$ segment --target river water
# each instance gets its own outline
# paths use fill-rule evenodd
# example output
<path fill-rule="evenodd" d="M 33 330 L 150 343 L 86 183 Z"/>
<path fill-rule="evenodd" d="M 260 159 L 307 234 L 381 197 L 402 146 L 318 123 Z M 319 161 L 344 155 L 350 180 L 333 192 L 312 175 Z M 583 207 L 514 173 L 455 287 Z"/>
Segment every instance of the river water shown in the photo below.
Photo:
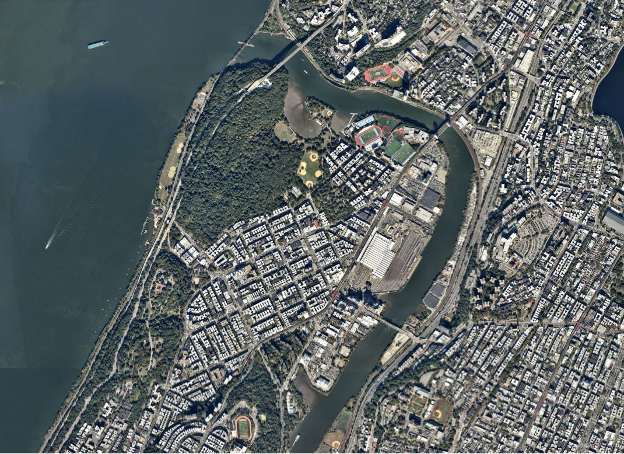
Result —
<path fill-rule="evenodd" d="M 147 2 L 120 0 L 1 0 L 0 9 L 0 451 L 35 451 L 129 280 L 141 254 L 145 238 L 140 235 L 149 210 L 158 172 L 177 127 L 197 89 L 212 74 L 219 71 L 239 48 L 238 41 L 247 37 L 262 19 L 270 0 L 231 0 L 226 2 L 199 0 L 151 0 Z M 107 38 L 109 45 L 87 52 L 86 43 Z M 49 249 L 43 248 L 53 236 Z"/>
<path fill-rule="evenodd" d="M 387 304 L 384 316 L 401 325 L 409 315 L 414 312 L 435 278 L 442 270 L 454 247 L 461 224 L 468 194 L 470 179 L 474 169 L 473 161 L 463 140 L 452 129 L 448 129 L 440 138 L 449 155 L 450 165 L 443 211 L 431 239 L 423 252 L 421 261 L 411 279 L 403 290 L 383 297 Z M 325 396 L 313 390 L 306 381 L 298 376 L 297 385 L 304 390 L 307 401 L 311 402 L 310 411 L 298 429 L 300 437 L 293 448 L 293 452 L 313 452 L 318 448 L 324 435 L 349 398 L 357 393 L 379 361 L 383 352 L 392 340 L 395 332 L 381 324 L 356 346 L 343 373 L 329 395 Z M 310 62 L 301 54 L 290 60 L 287 64 L 291 82 L 298 91 L 308 96 L 313 96 L 333 106 L 337 111 L 337 115 L 348 118 L 354 113 L 362 113 L 373 110 L 382 110 L 414 121 L 434 130 L 445 121 L 439 116 L 386 95 L 371 91 L 348 92 L 331 84 L 321 77 Z M 270 58 L 275 51 L 288 43 L 284 38 L 261 36 L 255 41 L 255 49 L 247 49 L 242 57 L 247 60 L 251 58 Z"/>
<path fill-rule="evenodd" d="M 621 88 L 624 84 L 624 53 L 620 52 L 617 59 L 610 71 L 600 83 L 595 94 L 592 107 L 595 112 L 601 115 L 608 115 L 615 119 L 620 126 L 624 125 L 624 93 Z"/>

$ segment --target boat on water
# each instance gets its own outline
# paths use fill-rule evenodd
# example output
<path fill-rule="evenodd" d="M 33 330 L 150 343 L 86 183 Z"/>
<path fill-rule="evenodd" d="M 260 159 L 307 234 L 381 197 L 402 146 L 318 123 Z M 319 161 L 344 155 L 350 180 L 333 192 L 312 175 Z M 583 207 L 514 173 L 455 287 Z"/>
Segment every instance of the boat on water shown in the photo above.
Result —
<path fill-rule="evenodd" d="M 108 44 L 109 41 L 107 40 L 100 40 L 88 44 L 87 47 L 89 50 L 103 46 L 107 44 Z"/>

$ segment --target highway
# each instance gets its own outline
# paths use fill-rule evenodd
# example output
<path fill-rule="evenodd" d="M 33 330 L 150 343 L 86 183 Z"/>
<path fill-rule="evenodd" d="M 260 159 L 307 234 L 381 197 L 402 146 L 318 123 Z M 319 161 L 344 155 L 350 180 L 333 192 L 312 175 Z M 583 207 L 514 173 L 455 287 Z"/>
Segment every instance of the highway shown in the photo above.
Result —
<path fill-rule="evenodd" d="M 177 169 L 171 185 L 175 188 L 170 195 L 163 210 L 162 222 L 153 236 L 150 248 L 144 255 L 139 266 L 135 272 L 128 289 L 114 313 L 100 335 L 76 383 L 73 387 L 62 408 L 43 440 L 39 450 L 50 451 L 52 447 L 48 444 L 54 443 L 62 430 L 71 411 L 77 404 L 79 397 L 87 393 L 79 413 L 73 420 L 69 428 L 64 432 L 64 436 L 59 448 L 67 441 L 80 417 L 85 410 L 90 400 L 102 383 L 98 384 L 95 388 L 87 389 L 85 385 L 90 384 L 91 375 L 99 359 L 100 352 L 106 340 L 122 316 L 130 307 L 132 301 L 136 301 L 135 307 L 141 298 L 145 281 L 154 262 L 159 253 L 171 227 L 171 222 L 174 217 L 180 202 L 179 196 L 184 165 L 180 164 Z M 206 96 L 206 101 L 196 115 L 190 132 L 186 140 L 178 162 L 183 163 L 185 157 L 193 151 L 187 148 L 195 132 L 196 120 L 200 118 L 214 87 L 220 76 L 220 73 L 215 80 Z M 126 329 L 117 346 L 114 361 L 108 379 L 114 375 L 117 366 L 116 361 L 117 353 L 123 342 L 128 329 Z M 133 319 L 136 314 L 136 306 L 133 312 Z"/>
<path fill-rule="evenodd" d="M 180 191 L 183 169 L 186 165 L 179 165 L 172 183 L 173 190 L 165 205 L 161 224 L 158 228 L 153 238 L 150 249 L 146 252 L 125 296 L 101 334 L 74 388 L 61 411 L 43 441 L 41 449 L 50 450 L 51 445 L 61 433 L 63 427 L 71 411 L 77 404 L 79 398 L 88 392 L 78 416 L 73 420 L 70 429 L 64 432 L 63 443 L 67 440 L 80 416 L 97 388 L 87 389 L 94 367 L 97 363 L 101 349 L 109 335 L 121 317 L 131 306 L 133 302 L 140 299 L 145 281 L 167 235 L 180 202 Z M 365 406 L 377 387 L 411 351 L 404 348 L 403 352 L 395 357 L 376 377 L 365 385 L 366 393 L 358 398 L 356 421 L 359 420 Z M 310 35 L 302 42 L 297 44 L 297 48 L 270 70 L 265 76 L 251 84 L 238 102 L 242 100 L 244 96 L 277 71 L 336 19 L 349 2 L 345 1 L 340 9 L 320 27 Z M 445 297 L 428 319 L 428 323 L 424 325 L 421 331 L 422 336 L 426 337 L 437 324 L 442 316 L 447 313 L 448 307 L 451 299 Z M 488 83 L 496 79 L 505 72 L 509 71 L 515 57 L 506 68 L 490 78 L 460 109 L 453 118 L 462 113 L 469 104 L 473 102 Z M 195 131 L 195 123 L 187 139 L 179 162 L 181 163 L 193 152 L 187 148 Z M 390 189 L 390 194 L 394 191 L 403 173 L 412 165 L 409 161 Z M 452 280 L 454 284 L 460 281 L 461 273 L 454 273 Z M 375 227 L 381 218 L 380 213 L 384 210 L 380 209 L 371 230 Z M 450 125 L 446 122 L 438 131 L 441 135 Z M 480 176 L 479 177 L 479 201 L 483 200 Z M 277 0 L 272 3 L 272 9 L 279 11 L 279 5 Z M 469 146 L 477 167 L 478 174 L 478 161 L 473 149 Z M 468 240 L 464 246 L 464 256 L 470 248 Z M 477 211 L 481 210 L 489 205 L 479 203 Z M 472 234 L 477 223 L 473 217 L 471 229 Z M 109 377 L 115 373 L 116 367 L 115 360 Z M 519 48 L 520 50 L 529 38 L 525 37 Z M 206 102 L 196 117 L 200 118 Z M 124 340 L 123 336 L 117 347 L 117 351 Z M 491 195 L 486 202 L 489 202 L 495 195 Z M 543 5 L 536 16 L 539 18 Z M 279 14 L 280 24 L 285 27 Z M 217 130 L 218 126 L 211 133 L 212 136 Z M 504 160 L 500 158 L 498 167 Z M 372 386 L 366 387 L 372 381 Z M 366 243 L 365 238 L 362 245 Z M 482 212 L 480 218 L 484 216 Z"/>
<path fill-rule="evenodd" d="M 274 9 L 279 23 L 286 35 L 296 43 L 297 48 L 285 57 L 278 63 L 267 73 L 261 78 L 252 83 L 249 88 L 250 92 L 265 80 L 269 78 L 278 71 L 292 58 L 305 48 L 306 45 L 310 42 L 337 18 L 345 8 L 348 3 L 348 0 L 343 3 L 343 5 L 317 29 L 302 42 L 298 42 L 288 27 L 283 20 L 280 12 L 279 11 L 279 5 L 278 1 L 274 1 L 274 2 L 269 10 Z M 311 63 L 314 60 L 310 59 Z M 317 66 L 315 62 L 313 64 Z"/>

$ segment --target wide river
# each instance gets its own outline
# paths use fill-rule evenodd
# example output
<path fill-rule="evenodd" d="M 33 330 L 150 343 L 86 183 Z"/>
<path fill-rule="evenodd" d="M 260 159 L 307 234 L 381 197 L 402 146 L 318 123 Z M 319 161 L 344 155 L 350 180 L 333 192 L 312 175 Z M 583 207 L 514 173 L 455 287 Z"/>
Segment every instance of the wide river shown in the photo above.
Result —
<path fill-rule="evenodd" d="M 141 234 L 159 170 L 177 127 L 197 88 L 209 75 L 219 71 L 262 18 L 270 0 L 236 0 L 221 2 L 200 0 L 133 2 L 122 0 L 2 0 L 0 8 L 0 262 L 0 451 L 35 451 L 89 353 L 98 334 L 110 316 L 142 252 L 145 239 Z M 451 158 L 451 170 L 443 215 L 416 273 L 404 291 L 388 298 L 387 316 L 401 322 L 413 310 L 450 254 L 461 220 L 473 163 L 461 139 L 450 130 L 442 138 Z M 329 397 L 316 395 L 311 412 L 301 426 L 296 451 L 312 451 L 349 397 L 357 392 L 391 338 L 392 332 L 379 327 L 356 347 L 348 367 Z M 386 110 L 433 127 L 442 119 L 392 98 L 372 92 L 347 93 L 325 82 L 306 59 L 294 58 L 287 67 L 298 90 L 331 103 L 343 116 L 372 109 Z M 254 52 L 268 54 L 283 47 L 283 41 L 260 37 Z M 109 39 L 109 45 L 87 52 L 85 44 L 100 39 Z"/>
<path fill-rule="evenodd" d="M 144 1 L 112 0 L 1 0 L 0 9 L 0 452 L 36 451 L 44 435 L 129 280 L 139 258 L 146 238 L 140 234 L 148 213 L 157 175 L 176 130 L 196 90 L 210 75 L 221 70 L 240 46 L 236 42 L 247 37 L 262 19 L 270 0 L 156 0 Z M 109 45 L 87 52 L 86 44 L 101 39 L 109 39 Z M 44 248 L 53 236 L 49 249 Z"/>
<path fill-rule="evenodd" d="M 454 247 L 461 224 L 469 188 L 470 178 L 474 170 L 473 162 L 465 143 L 454 130 L 448 129 L 440 138 L 450 158 L 450 171 L 447 178 L 447 187 L 443 211 L 430 241 L 423 252 L 421 262 L 403 291 L 382 297 L 388 304 L 383 316 L 401 325 L 408 316 L 416 310 L 436 276 L 441 272 Z M 293 448 L 293 452 L 312 452 L 316 450 L 333 421 L 350 397 L 356 394 L 378 362 L 383 352 L 391 341 L 395 332 L 381 324 L 356 346 L 342 375 L 328 396 L 313 391 L 306 380 L 298 379 L 298 386 L 305 388 L 304 393 L 311 402 L 311 410 L 298 429 L 300 437 Z M 336 87 L 321 77 L 304 55 L 293 57 L 286 65 L 293 85 L 303 94 L 321 99 L 334 107 L 338 115 L 349 118 L 352 113 L 362 113 L 372 110 L 381 110 L 414 120 L 433 130 L 445 121 L 438 116 L 386 95 L 370 91 L 349 92 Z M 241 57 L 249 58 L 256 57 L 269 58 L 286 44 L 285 38 L 258 36 L 254 42 L 256 47 L 245 51 Z"/>

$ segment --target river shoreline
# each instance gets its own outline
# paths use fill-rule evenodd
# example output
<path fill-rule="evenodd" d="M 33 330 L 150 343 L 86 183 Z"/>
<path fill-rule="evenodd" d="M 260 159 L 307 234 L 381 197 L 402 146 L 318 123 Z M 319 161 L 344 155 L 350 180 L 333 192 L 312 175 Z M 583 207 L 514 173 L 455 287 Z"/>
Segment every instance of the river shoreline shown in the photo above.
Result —
<path fill-rule="evenodd" d="M 73 408 L 82 390 L 81 388 L 86 384 L 92 369 L 103 345 L 122 314 L 128 310 L 139 281 L 146 268 L 156 242 L 154 240 L 160 236 L 160 232 L 157 228 L 157 220 L 154 216 L 153 223 L 153 228 L 149 228 L 148 238 L 146 244 L 151 244 L 151 248 L 145 248 L 142 256 L 125 290 L 115 311 L 101 331 L 95 343 L 80 372 L 63 401 L 63 403 L 51 425 L 46 432 L 39 448 L 40 452 L 48 451 L 48 442 L 56 443 L 50 440 L 61 427 L 68 414 Z M 193 104 L 198 94 L 205 88 L 208 83 L 212 81 L 210 93 L 223 72 L 232 65 L 249 42 L 256 36 L 268 17 L 268 11 L 260 24 L 245 40 L 236 53 L 222 69 L 216 73 L 209 76 L 192 98 L 175 135 L 172 140 L 167 153 L 156 176 L 156 184 L 153 197 L 158 198 L 159 184 L 162 172 L 167 171 L 164 167 L 170 154 L 175 152 L 172 145 L 189 118 L 193 113 Z M 183 165 L 184 152 L 179 158 L 174 180 L 179 178 Z M 187 145 L 190 141 L 192 134 L 185 141 L 185 153 Z M 210 92 L 205 98 L 205 104 L 209 100 Z M 71 429 L 65 433 L 71 433 Z M 83 405 L 84 409 L 88 402 Z"/>
<path fill-rule="evenodd" d="M 603 74 L 597 82 L 592 89 L 592 94 L 590 100 L 590 110 L 599 116 L 609 116 L 605 114 L 599 114 L 593 109 L 594 104 L 595 96 L 601 84 L 606 77 L 610 74 L 614 67 L 621 53 L 624 48 L 624 44 L 622 44 L 615 55 L 607 70 Z"/>
<path fill-rule="evenodd" d="M 144 271 L 149 267 L 148 263 L 151 257 L 156 241 L 160 235 L 155 228 L 150 237 L 151 247 L 144 250 L 143 254 L 121 299 L 121 304 L 119 304 L 114 313 L 100 333 L 92 350 L 85 363 L 79 376 L 74 383 L 55 419 L 55 421 L 49 429 L 40 448 L 44 450 L 50 438 L 60 427 L 66 416 L 73 408 L 76 403 L 75 400 L 83 390 L 83 386 L 88 383 L 89 376 L 99 353 L 101 347 L 108 338 L 113 326 L 118 322 L 120 316 L 127 311 L 132 301 L 133 296 L 139 284 Z M 350 94 L 357 94 L 360 92 L 372 91 L 384 96 L 384 98 L 395 99 L 379 90 L 349 90 L 343 87 L 336 86 Z M 242 44 L 234 59 L 230 60 L 230 65 L 246 46 Z M 177 178 L 183 166 L 181 164 L 177 170 Z M 417 109 L 424 110 L 421 106 L 416 106 L 406 103 Z M 252 37 L 256 35 L 262 23 L 252 35 Z M 159 171 L 156 181 L 161 177 Z M 433 111 L 429 110 L 429 112 L 437 116 Z M 383 332 L 378 329 L 378 333 Z M 179 157 L 182 161 L 183 156 Z M 217 77 L 223 70 L 217 74 Z"/>
<path fill-rule="evenodd" d="M 624 143 L 624 133 L 622 130 L 622 126 L 611 114 L 605 113 L 597 113 L 594 107 L 596 94 L 598 91 L 602 82 L 609 76 L 614 68 L 624 48 L 624 44 L 622 44 L 619 49 L 609 67 L 604 73 L 595 86 L 593 87 L 591 97 L 589 101 L 589 110 L 595 115 L 599 118 L 606 118 L 610 122 L 616 126 L 615 130 L 619 137 L 620 143 Z"/>
<path fill-rule="evenodd" d="M 419 298 L 419 293 L 425 293 L 442 270 L 452 253 L 460 227 L 464 222 L 464 215 L 470 188 L 469 179 L 475 164 L 463 138 L 453 131 L 452 135 L 443 134 L 442 141 L 451 161 L 448 180 L 451 187 L 445 195 L 446 201 L 443 210 L 444 219 L 440 220 L 437 228 L 441 228 L 424 249 L 420 262 L 401 291 L 384 296 L 392 298 L 382 316 L 391 319 L 396 319 L 400 325 L 404 318 L 413 312 L 414 298 Z M 319 398 L 299 427 L 300 438 L 293 448 L 293 452 L 306 452 L 315 451 L 329 427 L 326 423 L 333 420 L 349 398 L 356 395 L 378 365 L 379 359 L 394 337 L 395 332 L 384 326 L 375 329 L 367 337 L 360 341 L 351 355 L 349 361 L 329 394 L 317 393 Z M 409 109 L 417 108 L 378 91 L 375 98 L 379 103 L 374 102 L 366 110 L 376 109 L 396 115 L 390 107 L 384 104 L 401 105 Z M 295 68 L 288 68 L 294 77 L 308 82 L 298 85 L 312 87 L 313 93 L 307 93 L 339 109 L 332 104 L 332 100 L 319 94 L 318 85 L 307 78 L 300 78 L 298 74 L 299 70 L 308 69 L 305 65 Z M 449 251 L 445 252 L 439 247 L 446 242 L 441 240 L 441 234 L 447 235 L 449 217 L 454 218 L 458 230 L 452 234 L 455 239 L 450 246 L 445 244 Z M 352 91 L 340 90 L 356 97 L 367 90 Z M 397 115 L 420 122 L 418 118 L 410 117 L 405 110 Z M 465 188 L 457 192 L 460 179 L 465 182 Z M 464 160 L 458 160 L 460 149 L 464 150 Z M 367 94 L 365 103 L 372 103 Z M 426 262 L 429 268 L 422 268 Z M 435 255 L 435 265 L 431 256 Z M 364 104 L 358 100 L 356 105 Z M 458 181 L 457 176 L 464 174 Z M 313 426 L 315 432 L 309 432 Z"/>

